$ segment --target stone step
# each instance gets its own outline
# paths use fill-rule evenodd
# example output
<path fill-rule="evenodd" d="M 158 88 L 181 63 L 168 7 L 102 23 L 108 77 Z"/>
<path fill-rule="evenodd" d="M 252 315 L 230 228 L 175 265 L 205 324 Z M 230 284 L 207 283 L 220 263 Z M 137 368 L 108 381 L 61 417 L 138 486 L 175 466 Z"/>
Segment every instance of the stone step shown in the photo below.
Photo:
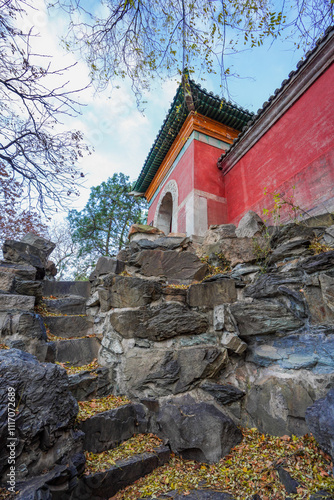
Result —
<path fill-rule="evenodd" d="M 54 341 L 55 349 L 55 361 L 62 363 L 68 363 L 74 366 L 80 366 L 88 364 L 98 357 L 101 341 L 96 337 L 85 337 L 87 338 L 82 338 Z"/>
<path fill-rule="evenodd" d="M 69 388 L 75 398 L 79 401 L 88 401 L 94 398 L 100 398 L 111 395 L 113 392 L 113 385 L 111 379 L 111 373 L 109 368 L 105 367 L 99 367 L 93 370 L 87 370 L 74 374 L 68 374 L 69 384 Z"/>
<path fill-rule="evenodd" d="M 120 443 L 129 439 L 137 432 L 142 429 L 138 429 L 138 424 L 137 405 L 131 403 L 113 409 L 98 413 L 83 421 L 78 424 L 78 429 L 85 433 L 83 444 L 84 450 L 94 453 L 100 453 L 104 451 L 112 449 L 119 445 Z"/>
<path fill-rule="evenodd" d="M 46 326 L 50 331 L 50 334 L 55 336 L 64 338 L 81 337 L 93 334 L 93 324 L 92 319 L 84 315 L 63 315 L 61 316 L 44 316 L 43 319 Z"/>
<path fill-rule="evenodd" d="M 86 315 L 86 300 L 84 297 L 77 295 L 71 295 L 67 297 L 61 297 L 53 299 L 48 298 L 44 298 L 44 302 L 46 306 L 48 311 L 52 313 L 58 313 L 66 315 Z"/>
<path fill-rule="evenodd" d="M 43 296 L 52 296 L 61 297 L 71 295 L 79 295 L 87 299 L 91 293 L 91 286 L 89 281 L 53 281 L 43 280 Z"/>
<path fill-rule="evenodd" d="M 120 490 L 133 483 L 169 461 L 170 457 L 170 449 L 165 446 L 161 446 L 155 449 L 153 453 L 142 453 L 124 460 L 118 461 L 117 464 L 102 472 L 82 476 L 79 480 L 78 484 L 71 494 L 71 500 L 99 500 L 111 498 Z"/>

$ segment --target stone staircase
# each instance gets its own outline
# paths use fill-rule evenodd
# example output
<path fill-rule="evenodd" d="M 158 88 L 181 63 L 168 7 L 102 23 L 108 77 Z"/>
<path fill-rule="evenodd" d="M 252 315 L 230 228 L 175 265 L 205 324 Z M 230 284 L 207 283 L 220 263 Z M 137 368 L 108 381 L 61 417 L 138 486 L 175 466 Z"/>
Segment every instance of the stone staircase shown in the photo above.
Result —
<path fill-rule="evenodd" d="M 86 315 L 86 302 L 85 289 L 78 287 L 74 288 L 66 282 L 66 288 L 57 282 L 45 282 L 43 294 L 42 318 L 45 325 L 49 341 L 53 344 L 56 363 L 61 363 L 68 372 L 69 388 L 78 402 L 88 402 L 93 400 L 92 406 L 99 407 L 99 400 L 113 394 L 109 368 L 98 365 L 97 359 L 101 341 L 101 335 L 95 333 L 92 318 Z M 18 498 L 22 500 L 34 499 L 37 490 L 49 488 L 51 500 L 108 500 L 120 490 L 169 461 L 170 451 L 168 447 L 162 445 L 149 452 L 143 452 L 119 461 L 114 465 L 91 473 L 85 472 L 78 480 L 76 487 L 70 493 L 59 486 L 59 476 L 42 476 L 40 486 L 34 481 L 25 486 Z M 146 413 L 142 404 L 125 403 L 122 406 L 104 411 L 92 411 L 90 417 L 85 420 L 77 422 L 76 426 L 83 434 L 83 451 L 96 454 L 97 462 L 100 454 L 113 449 L 137 434 L 149 432 L 147 421 L 142 416 Z M 76 295 L 67 294 L 73 290 Z"/>

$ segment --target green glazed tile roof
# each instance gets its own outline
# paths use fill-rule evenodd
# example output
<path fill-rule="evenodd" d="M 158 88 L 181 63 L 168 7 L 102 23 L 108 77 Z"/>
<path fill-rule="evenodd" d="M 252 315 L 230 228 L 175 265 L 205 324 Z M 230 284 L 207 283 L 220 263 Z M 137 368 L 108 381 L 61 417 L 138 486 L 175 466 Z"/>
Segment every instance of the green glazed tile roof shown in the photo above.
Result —
<path fill-rule="evenodd" d="M 178 88 L 169 110 L 161 128 L 149 153 L 139 176 L 133 189 L 136 193 L 145 193 L 189 114 L 188 108 L 185 101 L 183 84 L 181 83 Z M 240 131 L 251 119 L 253 114 L 224 100 L 196 84 L 189 78 L 188 91 L 191 95 L 194 111 L 216 121 Z"/>

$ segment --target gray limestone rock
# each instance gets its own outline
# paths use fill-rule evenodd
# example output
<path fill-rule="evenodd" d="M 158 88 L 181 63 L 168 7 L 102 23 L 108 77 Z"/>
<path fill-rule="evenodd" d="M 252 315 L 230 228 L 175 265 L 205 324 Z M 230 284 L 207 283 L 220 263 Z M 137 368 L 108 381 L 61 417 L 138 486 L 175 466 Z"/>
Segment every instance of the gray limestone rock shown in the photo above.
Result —
<path fill-rule="evenodd" d="M 309 429 L 323 450 L 334 458 L 334 388 L 332 388 L 325 397 L 317 400 L 306 411 L 305 418 Z"/>
<path fill-rule="evenodd" d="M 211 254 L 224 256 L 225 261 L 229 262 L 232 268 L 239 264 L 246 263 L 255 263 L 258 259 L 257 250 L 257 246 L 262 247 L 267 247 L 267 240 L 260 236 L 255 238 L 225 238 L 214 244 L 208 245 L 203 245 L 201 251 L 201 255 L 211 255 Z"/>
<path fill-rule="evenodd" d="M 145 276 L 149 276 L 164 277 L 171 280 L 199 280 L 203 279 L 207 272 L 207 264 L 203 263 L 196 255 L 190 252 L 178 252 L 174 250 L 169 250 L 165 251 L 159 250 L 142 250 L 136 254 L 130 261 L 131 264 L 140 268 L 140 273 Z"/>
<path fill-rule="evenodd" d="M 115 311 L 110 315 L 110 322 L 114 329 L 124 338 L 143 338 L 160 341 L 166 339 L 182 335 L 197 334 L 204 332 L 208 326 L 208 322 L 206 316 L 198 312 L 189 309 L 185 306 L 175 302 L 162 304 L 152 307 L 143 307 L 136 309 L 131 309 Z"/>
<path fill-rule="evenodd" d="M 121 389 L 123 393 L 138 397 L 156 397 L 185 392 L 197 386 L 202 380 L 216 376 L 227 362 L 227 350 L 211 345 L 202 345 L 172 349 L 150 349 L 149 355 L 147 349 L 135 347 L 126 352 L 122 362 Z"/>
<path fill-rule="evenodd" d="M 231 312 L 236 320 L 241 337 L 247 337 L 255 335 L 274 334 L 296 330 L 302 326 L 304 323 L 293 314 L 283 305 L 270 300 L 254 301 L 250 303 L 246 302 L 237 302 L 230 305 Z"/>
<path fill-rule="evenodd" d="M 28 311 L 16 312 L 0 312 L 0 338 L 11 337 L 16 339 L 21 338 L 39 340 L 46 340 L 46 333 L 44 324 L 41 317 L 38 315 Z"/>
<path fill-rule="evenodd" d="M 205 402 L 197 403 L 189 397 L 182 397 L 168 400 L 161 403 L 157 421 L 161 428 L 163 436 L 167 439 L 173 452 L 180 454 L 184 459 L 196 460 L 200 462 L 212 463 L 217 462 L 222 458 L 229 453 L 230 449 L 240 443 L 242 439 L 241 432 L 232 421 L 232 420 L 215 406 Z"/>
<path fill-rule="evenodd" d="M 37 271 L 36 279 L 42 279 L 45 274 L 45 269 L 47 262 L 47 254 L 44 249 L 42 245 L 38 247 L 22 241 L 21 242 L 13 240 L 5 240 L 3 247 L 3 255 L 6 260 L 12 263 L 16 263 L 20 264 L 24 263 L 35 267 Z"/>
<path fill-rule="evenodd" d="M 237 354 L 241 354 L 245 352 L 247 348 L 247 344 L 239 338 L 239 336 L 235 333 L 227 331 L 224 331 L 221 338 L 221 345 L 226 348 L 236 353 Z"/>
<path fill-rule="evenodd" d="M 222 280 L 191 285 L 188 290 L 187 295 L 187 302 L 192 307 L 200 307 L 205 306 L 213 308 L 215 306 L 221 304 L 235 302 L 237 298 L 237 294 L 234 280 L 228 279 L 220 279 Z"/>
<path fill-rule="evenodd" d="M 217 243 L 222 239 L 227 238 L 236 238 L 236 226 L 232 224 L 225 224 L 223 225 L 211 225 L 204 235 L 203 246 L 213 245 Z"/>
<path fill-rule="evenodd" d="M 0 475 L 3 479 L 8 471 L 8 437 L 15 448 L 17 481 L 24 477 L 40 474 L 42 470 L 51 468 L 64 457 L 69 457 L 77 452 L 81 446 L 81 435 L 75 435 L 73 428 L 73 423 L 78 411 L 78 405 L 68 389 L 68 381 L 66 371 L 62 368 L 53 364 L 40 364 L 35 357 L 27 353 L 14 349 L 0 352 L 0 406 L 7 409 L 0 414 Z M 15 426 L 15 436 L 9 435 L 7 406 L 10 400 Z"/>
<path fill-rule="evenodd" d="M 114 276 L 112 275 L 103 280 L 102 286 L 98 288 L 98 292 L 101 308 L 101 312 L 106 312 L 112 308 L 141 307 L 159 299 L 161 295 L 161 284 L 154 281 L 139 278 L 120 276 Z"/>
<path fill-rule="evenodd" d="M 224 329 L 230 332 L 238 334 L 238 329 L 237 324 L 234 318 L 231 313 L 229 304 L 222 304 L 214 307 L 213 314 L 213 326 L 216 331 L 224 330 Z"/>
<path fill-rule="evenodd" d="M 262 220 L 260 216 L 253 211 L 250 210 L 242 217 L 240 221 L 236 230 L 236 236 L 239 238 L 247 237 L 252 238 L 259 235 L 263 232 L 265 225 Z"/>
<path fill-rule="evenodd" d="M 31 311 L 34 309 L 35 303 L 35 297 L 31 296 L 20 295 L 6 294 L 0 294 L 0 311 L 10 311 L 12 310 Z"/>
<path fill-rule="evenodd" d="M 2 260 L 0 263 L 0 273 L 7 273 L 14 277 L 12 278 L 19 279 L 25 281 L 31 281 L 35 280 L 36 276 L 36 268 L 29 264 L 25 263 L 26 264 L 18 263 L 14 263 Z"/>

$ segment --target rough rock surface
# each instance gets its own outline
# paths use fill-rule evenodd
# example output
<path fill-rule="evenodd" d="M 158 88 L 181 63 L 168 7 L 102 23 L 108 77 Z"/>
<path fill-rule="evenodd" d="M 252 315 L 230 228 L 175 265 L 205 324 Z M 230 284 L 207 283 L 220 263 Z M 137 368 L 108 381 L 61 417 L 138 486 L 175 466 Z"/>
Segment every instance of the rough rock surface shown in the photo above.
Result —
<path fill-rule="evenodd" d="M 270 300 L 264 301 L 253 301 L 252 303 L 242 302 L 231 304 L 231 312 L 236 320 L 241 337 L 247 337 L 255 335 L 262 335 L 270 333 L 286 332 L 287 331 L 295 330 L 302 326 L 303 322 L 299 319 L 288 309 L 284 306 Z"/>
<path fill-rule="evenodd" d="M 313 405 L 307 408 L 305 416 L 306 422 L 310 430 L 322 449 L 334 459 L 334 388 L 332 388 L 324 398 L 315 401 Z"/>
<path fill-rule="evenodd" d="M 121 391 L 133 396 L 146 397 L 156 397 L 163 396 L 167 394 L 175 394 L 185 392 L 197 386 L 202 380 L 213 377 L 219 373 L 227 360 L 227 354 L 225 349 L 210 345 L 205 345 L 201 346 L 194 346 L 175 349 L 169 349 L 163 348 L 150 350 L 134 347 L 123 357 Z"/>
<path fill-rule="evenodd" d="M 98 453 L 116 447 L 117 445 L 133 436 L 136 431 L 136 410 L 134 404 L 127 404 L 118 408 L 99 413 L 80 423 L 78 427 L 85 433 L 84 442 L 84 449 L 94 453 Z"/>
<path fill-rule="evenodd" d="M 160 298 L 161 294 L 161 284 L 156 282 L 145 279 L 110 275 L 104 279 L 102 284 L 98 289 L 98 294 L 101 307 L 101 312 L 105 312 L 115 307 L 118 308 L 135 307 L 144 306 Z"/>
<path fill-rule="evenodd" d="M 114 329 L 124 338 L 146 338 L 152 340 L 162 340 L 182 335 L 194 334 L 198 334 L 203 332 L 207 329 L 208 323 L 206 316 L 198 312 L 191 310 L 179 303 L 167 303 L 149 307 L 143 307 L 135 309 L 127 309 L 119 311 L 114 311 L 110 316 L 110 322 Z"/>
<path fill-rule="evenodd" d="M 125 263 L 120 260 L 108 257 L 100 257 L 98 260 L 95 268 L 88 278 L 92 281 L 102 275 L 105 275 L 110 273 L 119 274 L 124 271 L 125 267 Z"/>
<path fill-rule="evenodd" d="M 111 467 L 105 471 L 81 477 L 78 485 L 68 500 L 104 500 L 108 498 L 112 498 L 118 491 L 161 466 L 169 461 L 170 453 L 169 448 L 163 446 L 155 449 L 153 453 L 143 453 L 118 462 L 117 465 Z"/>
<path fill-rule="evenodd" d="M 252 238 L 261 234 L 265 227 L 265 226 L 260 216 L 253 211 L 250 210 L 242 217 L 240 221 L 236 230 L 236 236 L 239 238 L 247 237 L 248 238 Z"/>
<path fill-rule="evenodd" d="M 7 406 L 9 395 L 8 388 L 12 388 L 14 410 L 18 407 L 18 412 L 15 417 L 15 438 L 17 438 L 15 445 L 17 481 L 27 476 L 38 475 L 42 470 L 53 467 L 62 457 L 69 457 L 80 451 L 82 434 L 73 432 L 73 422 L 78 411 L 78 405 L 68 389 L 68 382 L 66 372 L 63 368 L 52 364 L 40 364 L 33 355 L 14 349 L 7 351 L 0 351 L 0 377 L 1 381 L 0 394 L 1 408 L 7 409 L 0 414 L 0 476 L 5 477 L 8 467 L 8 437 Z"/>
<path fill-rule="evenodd" d="M 192 307 L 197 307 L 206 306 L 211 308 L 219 304 L 234 302 L 237 297 L 234 280 L 228 279 L 222 279 L 222 280 L 211 282 L 191 285 L 188 290 L 187 299 L 188 304 Z"/>
<path fill-rule="evenodd" d="M 224 456 L 229 453 L 230 449 L 240 443 L 242 439 L 241 431 L 236 427 L 232 420 L 228 417 L 214 405 L 207 403 L 197 403 L 190 397 L 180 397 L 167 400 L 161 403 L 157 420 L 163 435 L 168 441 L 173 452 L 178 453 L 184 458 L 201 462 L 212 463 L 217 462 Z"/>
<path fill-rule="evenodd" d="M 165 251 L 159 250 L 144 250 L 134 256 L 134 258 L 129 262 L 140 269 L 140 273 L 145 276 L 149 276 L 166 277 L 167 279 L 198 280 L 202 280 L 207 272 L 207 265 L 201 261 L 197 256 L 189 252 L 182 252 L 180 253 L 174 250 L 169 250 Z"/>

